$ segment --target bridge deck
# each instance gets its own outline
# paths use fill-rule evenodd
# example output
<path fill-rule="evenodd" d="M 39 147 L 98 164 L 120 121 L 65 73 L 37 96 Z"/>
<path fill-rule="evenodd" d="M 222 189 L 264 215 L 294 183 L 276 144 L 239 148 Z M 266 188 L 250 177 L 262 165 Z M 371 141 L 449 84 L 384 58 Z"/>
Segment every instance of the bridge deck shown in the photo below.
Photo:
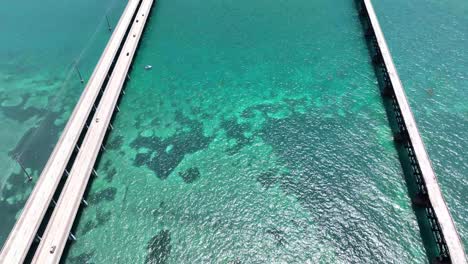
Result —
<path fill-rule="evenodd" d="M 77 143 L 94 104 L 116 55 L 131 21 L 140 0 L 130 0 L 125 9 L 96 67 L 68 121 L 50 157 L 26 203 L 18 220 L 9 235 L 4 245 L 0 254 L 0 263 L 7 263 L 11 264 L 23 262 L 28 252 L 51 201 Z"/>
<path fill-rule="evenodd" d="M 429 199 L 440 225 L 449 250 L 452 263 L 466 263 L 466 257 L 462 243 L 444 199 L 423 142 L 419 133 L 414 117 L 408 102 L 401 82 L 396 69 L 373 7 L 370 0 L 364 0 L 365 7 L 369 16 L 372 28 L 373 28 L 377 41 L 380 50 L 394 91 L 395 96 L 401 111 L 402 117 L 406 126 L 409 138 L 414 149 L 415 155 L 420 167 L 422 176 L 425 182 Z"/>
<path fill-rule="evenodd" d="M 34 257 L 33 263 L 57 263 L 59 262 L 67 241 L 84 193 L 86 188 L 96 160 L 107 131 L 130 66 L 152 6 L 153 0 L 143 0 L 115 66 L 103 96 L 82 144 L 71 171 L 47 227 Z"/>

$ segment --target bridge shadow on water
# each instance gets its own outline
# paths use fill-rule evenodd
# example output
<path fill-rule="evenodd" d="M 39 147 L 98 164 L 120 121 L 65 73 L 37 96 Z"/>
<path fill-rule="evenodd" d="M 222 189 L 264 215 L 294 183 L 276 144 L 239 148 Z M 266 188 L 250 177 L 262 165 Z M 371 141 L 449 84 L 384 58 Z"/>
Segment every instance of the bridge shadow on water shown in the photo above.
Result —
<path fill-rule="evenodd" d="M 355 0 L 355 4 L 363 30 L 363 36 L 369 51 L 371 58 L 376 78 L 378 81 L 383 102 L 390 126 L 394 134 L 394 144 L 397 151 L 407 187 L 409 196 L 412 202 L 412 207 L 416 216 L 423 245 L 426 251 L 427 258 L 430 263 L 450 263 L 448 252 L 443 246 L 445 243 L 442 233 L 439 238 L 436 233 L 440 228 L 437 221 L 436 225 L 439 229 L 434 228 L 434 221 L 432 224 L 428 212 L 433 211 L 429 201 L 427 195 L 421 195 L 421 185 L 424 185 L 424 181 L 420 179 L 419 166 L 415 158 L 411 159 L 411 155 L 414 151 L 405 131 L 401 131 L 401 117 L 399 107 L 395 105 L 395 99 L 386 68 L 375 38 L 375 34 L 369 20 L 369 16 L 364 5 L 363 0 Z M 437 243 L 438 240 L 442 242 Z"/>

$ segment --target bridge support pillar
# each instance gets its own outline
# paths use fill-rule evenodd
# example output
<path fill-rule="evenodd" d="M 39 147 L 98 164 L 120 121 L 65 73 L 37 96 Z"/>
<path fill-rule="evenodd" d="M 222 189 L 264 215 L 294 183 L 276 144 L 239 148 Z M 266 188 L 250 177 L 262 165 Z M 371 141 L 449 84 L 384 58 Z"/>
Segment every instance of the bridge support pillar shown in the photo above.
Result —
<path fill-rule="evenodd" d="M 432 264 L 451 264 L 451 262 L 449 258 L 445 257 L 436 257 L 432 262 Z"/>
<path fill-rule="evenodd" d="M 365 35 L 365 37 L 368 39 L 372 38 L 374 35 L 374 33 L 371 27 L 370 27 L 366 30 Z"/>
<path fill-rule="evenodd" d="M 427 194 L 419 193 L 418 193 L 412 198 L 412 202 L 415 206 L 419 207 L 426 208 L 430 206 L 430 203 L 429 198 Z"/>
<path fill-rule="evenodd" d="M 70 231 L 68 238 L 68 239 L 72 241 L 76 241 L 76 236 L 72 233 Z"/>
<path fill-rule="evenodd" d="M 381 94 L 382 96 L 386 98 L 390 98 L 393 94 L 393 91 L 390 84 L 386 84 L 384 88 L 382 89 Z"/>
<path fill-rule="evenodd" d="M 393 137 L 393 138 L 395 142 L 400 144 L 404 143 L 407 139 L 407 134 L 403 132 L 398 132 L 400 133 L 396 133 Z"/>
<path fill-rule="evenodd" d="M 382 57 L 379 55 L 377 54 L 372 57 L 372 62 L 376 65 L 381 65 L 382 63 Z"/>

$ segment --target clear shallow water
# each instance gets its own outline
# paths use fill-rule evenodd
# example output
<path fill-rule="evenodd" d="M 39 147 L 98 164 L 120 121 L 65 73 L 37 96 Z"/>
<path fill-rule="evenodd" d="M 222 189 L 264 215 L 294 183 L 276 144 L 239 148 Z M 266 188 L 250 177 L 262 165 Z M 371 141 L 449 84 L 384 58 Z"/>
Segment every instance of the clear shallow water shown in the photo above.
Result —
<path fill-rule="evenodd" d="M 88 258 L 93 262 L 140 263 L 151 259 L 154 263 L 203 262 L 302 262 L 321 263 L 426 261 L 415 218 L 409 203 L 403 178 L 354 7 L 350 1 L 309 3 L 300 0 L 272 4 L 265 1 L 192 2 L 179 0 L 158 2 L 143 39 L 119 113 L 98 170 L 100 177 L 92 183 L 88 196 L 89 206 L 82 213 L 76 232 L 78 240 L 71 248 L 66 262 L 82 262 Z M 10 63 L 2 64 L 1 96 L 7 96 L 5 90 L 18 92 L 2 99 L 2 121 L 11 129 L 0 129 L 3 165 L 9 173 L 2 180 L 1 212 L 9 222 L 2 222 L 0 238 L 4 240 L 31 187 L 25 185 L 19 168 L 7 155 L 11 150 L 27 149 L 23 163 L 38 175 L 82 89 L 70 65 L 91 39 L 80 68 L 85 76 L 89 75 L 108 38 L 104 23 L 95 40 L 92 35 L 112 1 L 100 2 L 61 3 L 50 1 L 40 6 L 30 6 L 31 21 L 25 19 L 20 31 L 14 42 L 1 42 L 9 53 L 2 54 Z M 395 32 L 406 29 L 385 13 L 382 23 L 396 62 L 411 98 L 417 119 L 440 178 L 454 171 L 457 176 L 441 179 L 444 188 L 452 188 L 458 191 L 446 195 L 450 207 L 459 206 L 454 219 L 466 229 L 466 216 L 463 196 L 466 192 L 465 168 L 455 161 L 465 148 L 462 140 L 448 140 L 459 123 L 435 118 L 428 124 L 424 119 L 430 111 L 446 111 L 440 100 L 453 109 L 463 109 L 463 91 L 454 80 L 465 81 L 463 58 L 452 52 L 438 58 L 452 67 L 459 65 L 456 76 L 463 78 L 449 78 L 452 71 L 440 72 L 429 67 L 429 59 L 423 68 L 430 73 L 439 72 L 440 87 L 453 88 L 450 99 L 433 89 L 432 95 L 405 82 L 428 80 L 425 73 L 416 80 L 414 68 L 401 69 L 405 64 L 418 69 L 417 60 L 423 60 L 438 47 L 407 49 Z M 457 28 L 450 44 L 466 39 L 461 30 L 463 9 L 453 0 L 439 6 L 438 17 L 444 22 L 445 8 L 450 8 L 450 22 L 437 33 Z M 57 32 L 48 39 L 31 33 L 32 21 L 44 21 L 43 32 Z M 401 12 L 396 5 L 384 2 L 377 6 L 377 12 Z M 424 27 L 421 42 L 441 25 L 435 22 Z M 112 13 L 116 22 L 124 3 L 118 3 Z M 420 9 L 433 12 L 435 2 L 427 1 Z M 415 104 L 413 100 L 429 100 L 439 107 Z M 16 20 L 12 13 L 0 18 L 11 23 Z M 36 125 L 43 129 L 29 136 L 27 131 Z M 445 132 L 441 135 L 435 122 L 444 123 Z M 46 5 L 56 5 L 59 13 L 50 12 Z M 56 26 L 56 17 L 66 18 L 61 26 Z M 413 31 L 403 31 L 410 44 Z M 434 43 L 446 45 L 439 33 Z M 456 143 L 452 153 L 447 147 L 447 141 Z M 142 70 L 145 64 L 153 64 L 152 71 Z M 399 19 L 410 21 L 410 11 Z M 29 105 L 41 109 L 39 113 L 31 112 Z M 11 4 L 12 9 L 19 9 L 24 4 Z M 47 21 L 45 14 L 58 16 Z M 27 95 L 27 103 L 23 104 L 22 95 Z M 448 114 L 455 120 L 460 116 Z"/>
<path fill-rule="evenodd" d="M 459 232 L 465 244 L 465 251 L 468 244 L 468 181 L 467 175 L 468 169 L 468 106 L 467 102 L 468 94 L 468 2 L 462 0 L 424 1 L 391 1 L 383 0 L 374 3 L 395 62 L 423 137 L 443 192 Z"/>
<path fill-rule="evenodd" d="M 90 206 L 84 209 L 75 233 L 79 238 L 70 249 L 67 262 L 169 263 L 230 262 L 256 263 L 277 262 L 345 263 L 350 262 L 402 262 L 411 259 L 419 263 L 426 261 L 415 217 L 411 208 L 399 163 L 355 8 L 352 2 L 304 1 L 281 1 L 273 5 L 267 1 L 243 2 L 219 1 L 197 2 L 180 0 L 158 2 L 143 38 L 123 100 L 98 171 L 99 176 L 91 185 L 88 198 Z M 152 71 L 143 70 L 145 64 L 152 64 Z"/>
<path fill-rule="evenodd" d="M 83 88 L 73 68 L 73 63 L 77 62 L 82 74 L 86 78 L 90 75 L 110 35 L 107 29 L 103 15 L 107 13 L 110 21 L 116 23 L 125 5 L 114 0 L 98 1 L 63 1 L 47 0 L 39 2 L 14 2 L 3 4 L 0 10 L 0 30 L 4 39 L 0 43 L 0 168 L 0 214 L 2 218 L 0 222 L 0 244 L 3 244 L 14 223 L 16 216 L 23 206 L 36 180 L 47 160 Z M 33 183 L 25 183 L 26 176 L 13 158 L 18 155 L 18 159 L 34 178 Z"/>

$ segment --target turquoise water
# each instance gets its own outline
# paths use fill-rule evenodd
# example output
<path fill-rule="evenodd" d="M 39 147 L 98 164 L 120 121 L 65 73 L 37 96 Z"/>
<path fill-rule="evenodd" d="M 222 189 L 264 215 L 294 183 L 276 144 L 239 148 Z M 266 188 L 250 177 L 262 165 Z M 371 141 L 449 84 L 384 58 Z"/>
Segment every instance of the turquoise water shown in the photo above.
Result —
<path fill-rule="evenodd" d="M 232 1 L 175 1 L 157 1 L 146 30 L 116 119 L 98 168 L 99 177 L 91 183 L 87 197 L 90 206 L 82 211 L 75 232 L 78 239 L 70 248 L 65 263 L 124 263 L 262 263 L 266 262 L 333 263 L 427 262 L 415 216 L 411 207 L 397 154 L 353 1 Z M 6 172 L 1 180 L 0 212 L 7 221 L 0 223 L 0 241 L 4 241 L 32 186 L 10 156 L 20 153 L 20 162 L 37 178 L 82 88 L 73 69 L 73 61 L 80 59 L 78 64 L 84 76 L 89 76 L 109 36 L 103 16 L 107 11 L 114 24 L 125 3 L 106 1 L 57 2 L 49 1 L 27 6 L 24 24 L 17 31 L 10 28 L 18 16 L 0 9 L 0 28 L 14 37 L 14 41 L 0 43 L 0 67 L 0 121 L 8 125 L 0 129 L 0 168 Z M 387 38 L 448 201 L 463 238 L 467 237 L 466 174 L 466 105 L 460 98 L 466 98 L 466 45 L 466 20 L 460 1 L 412 3 L 382 1 L 376 4 Z M 24 4 L 10 4 L 13 10 L 22 8 Z M 152 71 L 143 70 L 146 64 L 154 65 Z M 58 13 L 49 9 L 49 4 L 57 7 Z M 422 20 L 411 20 L 415 12 Z M 40 29 L 31 30 L 40 21 Z"/>
<path fill-rule="evenodd" d="M 76 230 L 78 241 L 70 248 L 68 262 L 112 262 L 187 263 L 210 262 L 231 263 L 295 262 L 328 263 L 402 261 L 409 259 L 424 263 L 425 255 L 414 214 L 411 208 L 399 163 L 362 32 L 353 2 L 305 1 L 301 0 L 278 2 L 274 5 L 267 1 L 202 1 L 158 1 L 143 39 L 107 148 L 98 168 L 99 177 L 94 181 L 89 192 L 90 206 L 84 210 Z M 146 64 L 154 65 L 152 71 L 143 70 Z M 111 245 L 95 241 L 112 241 Z"/>

